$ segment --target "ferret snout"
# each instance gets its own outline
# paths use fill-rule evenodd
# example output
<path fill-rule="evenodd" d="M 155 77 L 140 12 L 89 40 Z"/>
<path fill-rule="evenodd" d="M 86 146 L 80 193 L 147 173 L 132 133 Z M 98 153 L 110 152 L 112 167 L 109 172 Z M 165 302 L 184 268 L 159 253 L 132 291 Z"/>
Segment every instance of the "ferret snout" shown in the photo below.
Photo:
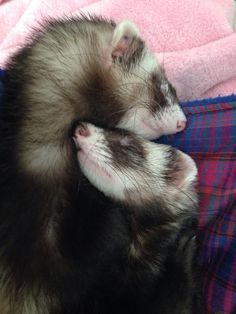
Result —
<path fill-rule="evenodd" d="M 162 135 L 168 135 L 177 133 L 183 131 L 186 127 L 187 123 L 187 119 L 184 113 L 178 104 L 177 103 L 171 107 L 167 108 L 161 113 L 159 115 L 158 123 L 162 129 Z"/>
<path fill-rule="evenodd" d="M 168 135 L 175 134 L 182 131 L 186 128 L 187 123 L 187 119 L 183 111 L 177 102 L 173 105 L 170 105 L 161 110 L 157 110 L 156 112 L 152 113 L 146 108 L 137 110 L 135 107 L 129 111 L 128 115 L 118 124 L 118 127 L 126 129 L 132 131 L 141 136 L 149 140 L 156 139 L 163 135 Z"/>
<path fill-rule="evenodd" d="M 86 139 L 87 138 L 90 136 L 91 136 L 91 130 L 89 130 L 89 125 L 86 123 L 82 123 L 82 122 L 77 125 L 75 130 L 74 132 L 73 139 L 76 146 L 77 150 L 80 150 L 81 148 L 81 147 Z"/>
<path fill-rule="evenodd" d="M 87 124 L 83 123 L 81 123 L 77 126 L 75 135 L 81 136 L 84 137 L 88 137 L 90 134 L 90 132 Z"/>

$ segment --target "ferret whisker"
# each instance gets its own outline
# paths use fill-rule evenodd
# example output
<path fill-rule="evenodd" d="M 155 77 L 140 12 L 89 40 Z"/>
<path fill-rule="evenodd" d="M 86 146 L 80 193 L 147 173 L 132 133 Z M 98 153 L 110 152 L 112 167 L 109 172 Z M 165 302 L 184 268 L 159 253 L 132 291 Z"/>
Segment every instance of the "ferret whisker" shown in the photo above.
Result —
<path fill-rule="evenodd" d="M 118 168 L 120 167 L 118 166 L 113 166 L 112 161 L 111 163 L 107 163 L 108 168 L 112 169 L 112 170 L 117 176 L 123 184 L 126 189 L 127 187 L 127 186 L 122 175 L 123 169 L 122 170 Z M 120 170 L 120 172 L 119 174 L 117 170 Z"/>

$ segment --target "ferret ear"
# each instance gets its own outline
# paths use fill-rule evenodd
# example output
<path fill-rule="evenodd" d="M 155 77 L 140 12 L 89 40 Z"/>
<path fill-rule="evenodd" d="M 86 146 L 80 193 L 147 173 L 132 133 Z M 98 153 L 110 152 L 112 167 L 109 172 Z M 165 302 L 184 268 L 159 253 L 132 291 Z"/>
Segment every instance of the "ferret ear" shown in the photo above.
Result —
<path fill-rule="evenodd" d="M 116 28 L 115 28 L 111 44 L 112 46 L 112 57 L 123 57 L 129 49 L 131 47 L 132 43 L 135 38 L 139 37 L 139 31 L 136 25 L 130 21 L 128 20 L 124 20 L 117 24 Z"/>

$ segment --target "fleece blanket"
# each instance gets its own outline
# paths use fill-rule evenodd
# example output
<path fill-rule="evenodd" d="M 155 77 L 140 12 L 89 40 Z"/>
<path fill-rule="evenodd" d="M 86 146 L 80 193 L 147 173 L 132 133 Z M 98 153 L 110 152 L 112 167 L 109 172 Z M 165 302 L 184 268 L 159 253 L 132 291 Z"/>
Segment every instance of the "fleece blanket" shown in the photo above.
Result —
<path fill-rule="evenodd" d="M 58 17 L 83 12 L 94 13 L 113 18 L 117 21 L 126 18 L 133 20 L 139 27 L 142 35 L 153 52 L 155 52 L 161 63 L 163 63 L 168 77 L 176 88 L 180 100 L 189 100 L 230 94 L 236 90 L 236 34 L 233 28 L 234 0 L 130 0 L 70 0 L 66 1 L 58 0 L 0 0 L 0 39 L 0 67 L 3 67 L 9 55 L 23 43 L 30 32 L 31 27 L 36 25 L 47 16 Z"/>

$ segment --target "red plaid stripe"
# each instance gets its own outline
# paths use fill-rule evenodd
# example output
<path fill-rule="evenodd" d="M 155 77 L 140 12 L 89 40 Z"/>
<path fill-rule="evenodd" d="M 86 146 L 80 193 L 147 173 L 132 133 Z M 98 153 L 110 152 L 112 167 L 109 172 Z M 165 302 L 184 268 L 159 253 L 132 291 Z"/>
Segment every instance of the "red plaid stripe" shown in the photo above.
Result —
<path fill-rule="evenodd" d="M 208 312 L 210 314 L 236 314 L 236 96 L 225 98 L 223 103 L 215 99 L 183 104 L 183 107 L 188 118 L 188 127 L 186 131 L 176 135 L 162 138 L 160 142 L 172 145 L 184 151 L 192 156 L 196 161 L 199 171 L 199 191 L 200 201 L 199 224 L 199 238 L 201 243 L 201 247 L 199 255 L 199 263 L 202 269 L 203 283 L 203 293 Z"/>

